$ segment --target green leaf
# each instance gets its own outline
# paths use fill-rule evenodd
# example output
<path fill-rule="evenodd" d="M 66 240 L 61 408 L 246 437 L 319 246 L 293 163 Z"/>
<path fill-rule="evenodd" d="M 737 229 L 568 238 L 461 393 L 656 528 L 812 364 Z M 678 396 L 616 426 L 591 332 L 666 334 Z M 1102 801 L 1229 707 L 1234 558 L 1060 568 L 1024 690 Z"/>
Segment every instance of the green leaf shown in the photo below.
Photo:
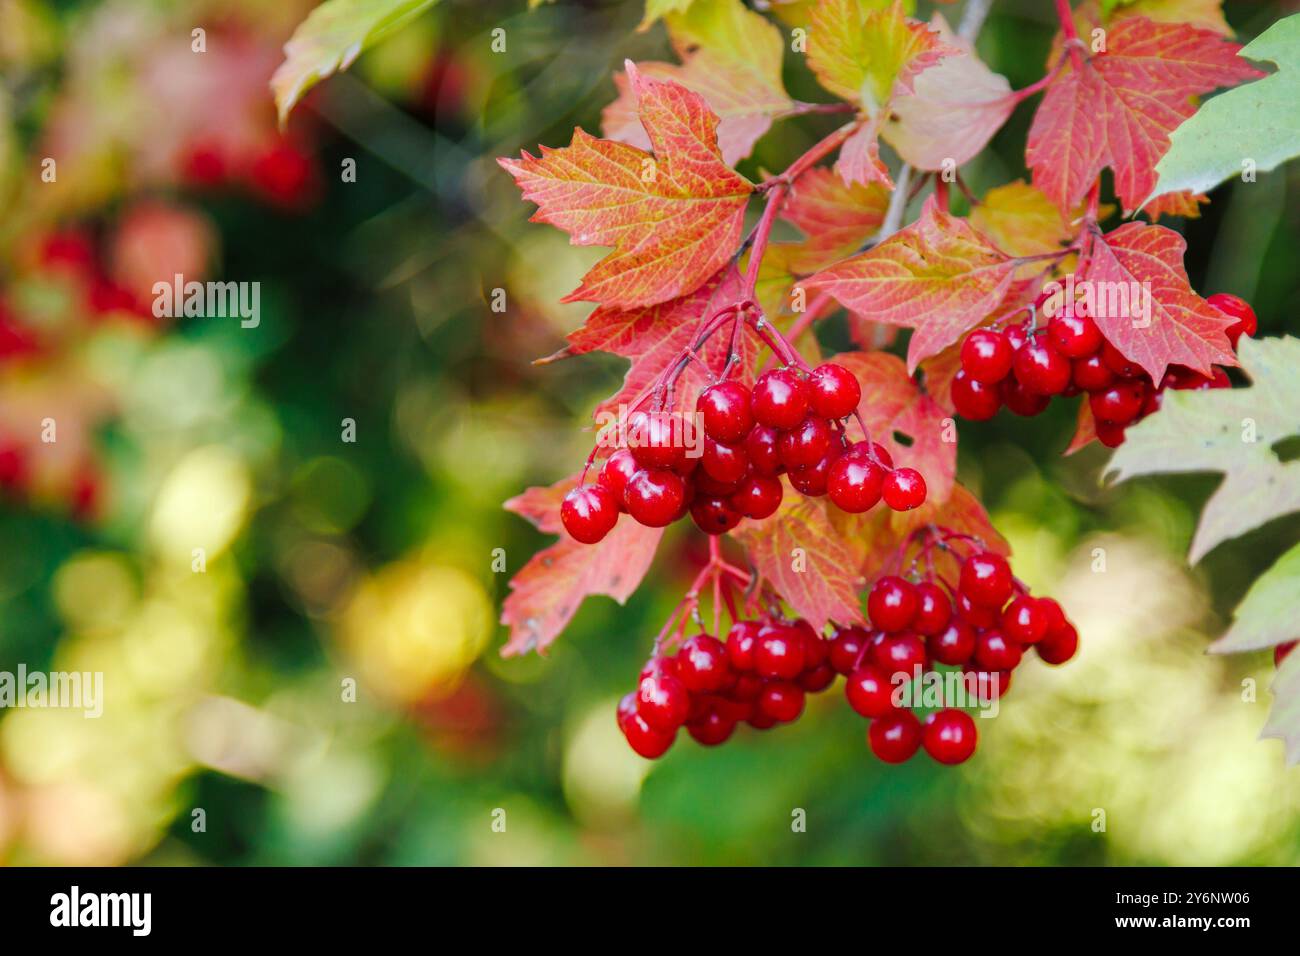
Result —
<path fill-rule="evenodd" d="M 1267 571 L 1255 581 L 1235 611 L 1232 627 L 1209 647 L 1214 653 L 1228 653 L 1258 650 L 1295 640 L 1300 634 L 1295 619 L 1295 608 L 1300 589 L 1300 543 L 1287 552 Z"/>
<path fill-rule="evenodd" d="M 1156 166 L 1158 180 L 1151 196 L 1185 190 L 1200 194 L 1242 172 L 1244 160 L 1251 160 L 1259 173 L 1270 170 L 1300 154 L 1300 112 L 1295 108 L 1300 99 L 1300 13 L 1279 21 L 1238 53 L 1248 59 L 1274 62 L 1279 72 L 1224 93 L 1205 102 L 1195 114 L 1173 131 L 1170 148 Z"/>
<path fill-rule="evenodd" d="M 312 11 L 298 27 L 284 48 L 286 58 L 272 77 L 271 82 L 281 125 L 304 94 L 319 81 L 350 66 L 362 52 L 405 25 L 434 4 L 438 0 L 327 0 Z"/>
<path fill-rule="evenodd" d="M 1160 473 L 1221 472 L 1226 477 L 1204 508 L 1188 557 L 1193 563 L 1218 544 L 1258 527 L 1275 518 L 1300 510 L 1300 461 L 1282 462 L 1274 446 L 1300 432 L 1300 339 L 1288 337 L 1258 340 L 1243 336 L 1237 349 L 1241 365 L 1252 381 L 1252 387 L 1201 391 L 1165 391 L 1161 410 L 1131 427 L 1107 467 L 1121 481 L 1140 475 Z"/>
<path fill-rule="evenodd" d="M 1268 720 L 1260 735 L 1263 738 L 1274 738 L 1284 740 L 1287 764 L 1300 764 L 1300 653 L 1292 653 L 1283 661 L 1270 687 L 1274 700 Z"/>

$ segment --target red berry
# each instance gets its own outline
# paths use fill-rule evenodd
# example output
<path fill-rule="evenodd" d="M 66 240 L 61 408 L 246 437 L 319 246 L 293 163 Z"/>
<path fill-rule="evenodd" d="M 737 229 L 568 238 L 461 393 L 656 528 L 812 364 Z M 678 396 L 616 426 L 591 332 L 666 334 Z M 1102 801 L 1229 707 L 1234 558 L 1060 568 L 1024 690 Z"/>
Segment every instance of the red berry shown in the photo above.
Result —
<path fill-rule="evenodd" d="M 705 746 L 716 746 L 725 742 L 734 732 L 736 720 L 721 711 L 720 707 L 712 706 L 705 710 L 701 716 L 687 724 L 687 731 L 696 741 Z"/>
<path fill-rule="evenodd" d="M 1013 578 L 1008 564 L 1002 556 L 993 552 L 981 552 L 972 555 L 965 560 L 960 571 L 960 590 L 969 597 L 972 602 L 987 608 L 1000 609 L 1010 596 L 1013 585 Z"/>
<path fill-rule="evenodd" d="M 825 419 L 810 415 L 794 428 L 782 434 L 778 442 L 778 448 L 781 462 L 788 469 L 793 470 L 804 467 L 814 466 L 824 458 L 831 444 L 831 431 Z"/>
<path fill-rule="evenodd" d="M 830 642 L 820 634 L 805 619 L 798 619 L 792 626 L 802 634 L 804 650 L 804 671 L 812 670 L 825 663 L 829 655 Z"/>
<path fill-rule="evenodd" d="M 712 693 L 722 689 L 730 674 L 730 668 L 727 648 L 722 642 L 707 634 L 698 634 L 683 643 L 676 656 L 678 677 L 688 690 L 694 693 Z"/>
<path fill-rule="evenodd" d="M 982 383 L 969 376 L 963 368 L 957 372 L 951 383 L 951 398 L 956 413 L 970 421 L 983 421 L 993 418 L 1001 407 L 1002 403 L 1001 392 L 997 385 Z"/>
<path fill-rule="evenodd" d="M 628 417 L 628 446 L 636 461 L 645 468 L 674 469 L 680 466 L 685 456 L 679 425 L 669 413 L 636 411 Z"/>
<path fill-rule="evenodd" d="M 976 748 L 977 736 L 975 721 L 965 712 L 949 708 L 931 714 L 924 725 L 922 736 L 922 742 L 927 753 L 939 763 L 950 765 L 960 764 L 969 758 Z"/>
<path fill-rule="evenodd" d="M 1001 614 L 1001 626 L 1004 633 L 1012 640 L 1021 645 L 1036 644 L 1045 635 L 1051 619 L 1047 609 L 1041 606 L 1038 600 L 1027 595 L 1022 595 L 1012 600 Z"/>
<path fill-rule="evenodd" d="M 738 676 L 735 684 L 727 694 L 730 699 L 741 704 L 751 703 L 756 700 L 766 681 L 755 673 L 743 673 Z"/>
<path fill-rule="evenodd" d="M 872 663 L 891 677 L 902 675 L 908 680 L 912 680 L 918 673 L 918 669 L 924 671 L 926 663 L 926 648 L 921 639 L 912 633 L 889 633 L 872 648 Z"/>
<path fill-rule="evenodd" d="M 975 633 L 971 626 L 960 618 L 953 618 L 942 632 L 927 638 L 927 650 L 934 660 L 945 665 L 956 666 L 963 665 L 969 661 L 974 651 L 976 638 Z"/>
<path fill-rule="evenodd" d="M 1143 373 L 1141 367 L 1127 358 L 1113 345 L 1108 340 L 1103 342 L 1101 356 L 1105 365 L 1119 378 L 1133 378 Z"/>
<path fill-rule="evenodd" d="M 808 409 L 807 387 L 795 371 L 788 368 L 777 368 L 764 373 L 758 379 L 751 394 L 751 413 L 756 422 L 783 430 L 794 428 L 804 419 Z"/>
<path fill-rule="evenodd" d="M 1029 340 L 1014 354 L 1013 367 L 1016 379 L 1027 391 L 1040 395 L 1056 395 L 1064 391 L 1070 381 L 1071 367 L 1068 358 L 1054 348 L 1045 337 L 1038 336 Z"/>
<path fill-rule="evenodd" d="M 804 661 L 803 635 L 796 628 L 783 624 L 773 623 L 763 626 L 760 630 L 754 652 L 754 664 L 756 670 L 762 677 L 794 680 L 803 669 Z"/>
<path fill-rule="evenodd" d="M 1053 598 L 1037 598 L 1039 609 L 1047 619 L 1047 625 L 1044 631 L 1044 635 L 1049 632 L 1062 626 L 1067 623 L 1064 613 L 1058 602 Z"/>
<path fill-rule="evenodd" d="M 762 425 L 755 425 L 745 438 L 744 447 L 754 473 L 767 477 L 775 477 L 785 469 L 780 460 L 778 445 L 780 433 L 776 429 Z"/>
<path fill-rule="evenodd" d="M 924 479 L 917 470 L 907 467 L 894 470 L 887 475 L 883 483 L 882 496 L 889 507 L 896 511 L 908 511 L 920 506 L 926 500 L 927 490 Z"/>
<path fill-rule="evenodd" d="M 1048 324 L 1048 334 L 1053 345 L 1060 354 L 1070 359 L 1078 359 L 1086 357 L 1098 351 L 1103 341 L 1103 335 L 1093 320 L 1075 310 L 1053 317 Z"/>
<path fill-rule="evenodd" d="M 1050 396 L 1029 389 L 1021 383 L 1017 377 L 1013 375 L 1003 380 L 999 387 L 1000 398 L 1007 408 L 1015 414 L 1024 417 L 1033 417 L 1045 410 L 1050 402 Z"/>
<path fill-rule="evenodd" d="M 873 507 L 880 499 L 886 472 L 882 467 L 860 456 L 850 452 L 838 458 L 828 472 L 827 489 L 832 502 L 842 510 L 851 513 L 862 513 Z"/>
<path fill-rule="evenodd" d="M 804 708 L 805 692 L 798 684 L 787 681 L 770 681 L 764 687 L 757 700 L 757 707 L 762 714 L 778 722 L 784 723 L 793 721 L 799 717 Z"/>
<path fill-rule="evenodd" d="M 598 482 L 610 491 L 621 509 L 625 508 L 623 501 L 627 483 L 630 478 L 641 467 L 628 449 L 618 449 L 611 454 L 604 464 L 598 476 Z"/>
<path fill-rule="evenodd" d="M 727 483 L 736 483 L 741 481 L 749 470 L 749 461 L 742 445 L 721 443 L 710 437 L 705 437 L 702 454 L 699 460 L 700 466 L 706 474 L 718 482 Z"/>
<path fill-rule="evenodd" d="M 709 535 L 721 535 L 735 528 L 743 516 L 731 504 L 728 497 L 705 496 L 695 498 L 690 507 L 690 513 L 695 524 L 700 530 Z"/>
<path fill-rule="evenodd" d="M 1013 354 L 1021 348 L 1028 340 L 1030 336 L 1029 324 L 1028 319 L 1019 323 L 1009 326 L 1004 332 L 1007 341 L 1012 350 Z"/>
<path fill-rule="evenodd" d="M 1235 350 L 1242 334 L 1252 338 L 1257 330 L 1257 318 L 1251 306 L 1241 298 L 1227 293 L 1216 293 L 1207 298 L 1208 303 L 1237 321 L 1225 330 Z"/>
<path fill-rule="evenodd" d="M 604 538 L 617 522 L 619 514 L 618 502 L 608 488 L 599 484 L 574 487 L 565 495 L 560 510 L 562 523 L 567 532 L 580 543 L 593 544 Z"/>
<path fill-rule="evenodd" d="M 697 496 L 727 497 L 735 493 L 740 488 L 740 481 L 728 482 L 717 480 L 702 470 L 691 478 L 691 482 L 687 485 L 685 499 L 688 504 Z"/>
<path fill-rule="evenodd" d="M 1012 367 L 1014 352 L 1005 335 L 993 329 L 978 329 L 968 335 L 962 345 L 960 353 L 961 367 L 969 379 L 980 384 L 990 385 L 999 382 L 1008 375 Z"/>
<path fill-rule="evenodd" d="M 1049 664 L 1056 665 L 1063 664 L 1074 656 L 1078 645 L 1078 636 L 1077 631 L 1070 623 L 1065 623 L 1062 627 L 1051 630 L 1035 645 L 1035 649 L 1042 660 Z"/>
<path fill-rule="evenodd" d="M 1023 652 L 1021 646 L 997 628 L 981 631 L 977 636 L 974 651 L 974 661 L 982 670 L 1012 671 L 1020 663 Z"/>
<path fill-rule="evenodd" d="M 1010 671 L 995 671 L 981 670 L 973 662 L 963 666 L 963 671 L 967 676 L 967 689 L 981 702 L 998 700 L 1010 690 L 1012 675 Z"/>
<path fill-rule="evenodd" d="M 834 446 L 825 457 L 815 465 L 796 469 L 789 472 L 789 479 L 792 486 L 803 495 L 810 497 L 818 497 L 827 493 L 829 473 L 834 463 L 840 456 Z"/>
<path fill-rule="evenodd" d="M 719 442 L 733 443 L 743 440 L 751 429 L 753 422 L 750 407 L 751 396 L 748 388 L 739 382 L 730 380 L 718 383 L 703 390 L 697 400 L 697 410 L 701 413 L 705 434 Z"/>
<path fill-rule="evenodd" d="M 756 621 L 742 620 L 734 623 L 728 633 L 726 644 L 729 662 L 734 670 L 744 672 L 752 671 L 755 667 L 754 652 L 761 627 Z"/>
<path fill-rule="evenodd" d="M 926 636 L 941 634 L 947 627 L 952 616 L 952 607 L 945 591 L 939 586 L 931 581 L 927 581 L 917 584 L 918 608 L 911 627 L 919 634 Z"/>
<path fill-rule="evenodd" d="M 882 717 L 895 709 L 892 700 L 893 688 L 887 675 L 874 665 L 867 664 L 859 667 L 848 675 L 845 687 L 846 697 L 851 708 L 861 716 L 873 719 Z"/>
<path fill-rule="evenodd" d="M 838 630 L 829 648 L 829 662 L 837 673 L 847 676 L 861 663 L 869 636 L 865 630 L 857 627 L 849 627 Z"/>
<path fill-rule="evenodd" d="M 868 733 L 869 745 L 877 757 L 886 763 L 895 764 L 904 762 L 912 757 L 919 747 L 922 733 L 920 723 L 910 710 L 898 710 L 872 721 Z"/>
<path fill-rule="evenodd" d="M 981 629 L 995 626 L 998 621 L 998 608 L 987 607 L 973 601 L 970 595 L 959 590 L 955 600 L 955 610 L 959 618 L 974 628 Z"/>
<path fill-rule="evenodd" d="M 880 578 L 873 587 L 868 597 L 868 611 L 872 624 L 884 632 L 902 632 L 911 625 L 919 605 L 919 598 L 915 587 L 900 577 L 889 575 Z"/>
<path fill-rule="evenodd" d="M 830 663 L 824 663 L 814 668 L 805 670 L 798 679 L 799 686 L 809 693 L 817 693 L 828 688 L 834 681 L 837 673 Z"/>
<path fill-rule="evenodd" d="M 671 471 L 656 469 L 641 469 L 630 478 L 625 489 L 624 501 L 630 515 L 641 524 L 652 527 L 665 527 L 680 516 L 686 500 L 686 490 L 682 478 Z"/>
<path fill-rule="evenodd" d="M 808 386 L 810 405 L 815 414 L 825 419 L 841 419 L 851 414 L 857 409 L 861 396 L 861 388 L 856 378 L 849 369 L 834 363 L 824 363 L 813 370 L 809 377 Z"/>
<path fill-rule="evenodd" d="M 675 730 L 666 733 L 655 730 L 637 713 L 636 694 L 629 693 L 621 700 L 617 713 L 618 725 L 628 743 L 637 754 L 648 759 L 654 759 L 662 755 L 672 746 L 676 736 Z"/>
<path fill-rule="evenodd" d="M 778 478 L 751 476 L 743 480 L 730 499 L 732 507 L 744 516 L 754 519 L 766 518 L 775 512 L 783 499 L 783 486 Z"/>
<path fill-rule="evenodd" d="M 872 461 L 880 466 L 885 470 L 893 469 L 893 459 L 887 448 L 878 442 L 870 442 L 863 440 L 854 443 L 844 454 L 865 460 Z"/>
<path fill-rule="evenodd" d="M 663 733 L 673 733 L 687 718 L 690 708 L 690 693 L 680 679 L 665 671 L 661 670 L 643 677 L 639 684 L 636 699 L 637 714 L 653 729 Z"/>
<path fill-rule="evenodd" d="M 1075 360 L 1072 364 L 1072 381 L 1075 386 L 1084 391 L 1092 392 L 1107 389 L 1115 380 L 1115 374 L 1104 361 L 1100 353 L 1095 353 L 1086 357 Z"/>
<path fill-rule="evenodd" d="M 1094 418 L 1099 422 L 1122 425 L 1132 422 L 1141 411 L 1147 394 L 1144 381 L 1131 380 L 1118 383 L 1105 390 L 1092 393 L 1089 397 L 1089 404 Z"/>
<path fill-rule="evenodd" d="M 1126 425 L 1118 425 L 1107 422 L 1095 422 L 1095 430 L 1099 441 L 1107 447 L 1114 448 L 1123 443 Z"/>

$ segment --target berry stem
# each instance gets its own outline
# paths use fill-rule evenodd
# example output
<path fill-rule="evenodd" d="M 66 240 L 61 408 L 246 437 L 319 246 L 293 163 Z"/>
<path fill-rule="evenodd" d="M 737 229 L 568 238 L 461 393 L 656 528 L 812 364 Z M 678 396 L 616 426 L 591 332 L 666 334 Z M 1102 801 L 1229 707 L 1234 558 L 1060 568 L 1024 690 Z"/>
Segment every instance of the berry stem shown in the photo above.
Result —
<path fill-rule="evenodd" d="M 1070 5 L 1068 0 L 1054 0 L 1057 16 L 1064 34 L 1072 65 L 1075 70 L 1082 70 L 1084 63 L 1082 52 L 1083 45 L 1078 35 Z"/>

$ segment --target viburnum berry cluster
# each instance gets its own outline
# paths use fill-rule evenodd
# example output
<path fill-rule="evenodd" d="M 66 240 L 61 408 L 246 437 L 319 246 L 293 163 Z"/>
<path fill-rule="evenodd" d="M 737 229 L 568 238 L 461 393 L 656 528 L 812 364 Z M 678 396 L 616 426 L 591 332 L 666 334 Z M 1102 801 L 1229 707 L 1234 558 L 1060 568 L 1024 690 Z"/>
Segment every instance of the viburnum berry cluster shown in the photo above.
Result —
<path fill-rule="evenodd" d="M 970 536 L 927 524 L 907 539 L 899 560 L 915 549 L 907 574 L 880 575 L 866 598 L 870 626 L 831 626 L 827 635 L 801 618 L 789 619 L 773 608 L 756 617 L 736 615 L 730 587 L 747 583 L 748 574 L 714 556 L 667 627 L 677 626 L 679 644 L 661 634 L 654 654 L 640 673 L 637 689 L 623 697 L 617 709 L 617 724 L 634 751 L 652 760 L 668 752 L 682 728 L 701 745 L 714 746 L 729 740 L 741 723 L 759 731 L 795 721 L 803 714 L 807 695 L 823 692 L 843 675 L 848 706 L 870 722 L 867 738 L 871 751 L 886 764 L 906 761 L 922 747 L 940 764 L 961 764 L 973 754 L 978 737 L 974 720 L 961 706 L 989 703 L 1009 690 L 1012 675 L 1031 647 L 1046 664 L 1060 665 L 1075 655 L 1079 635 L 1054 599 L 1032 596 L 1001 554 L 986 550 Z M 724 640 L 703 631 L 683 640 L 687 620 L 698 620 L 698 591 L 710 578 L 735 618 Z M 948 671 L 962 674 L 958 701 L 943 701 L 919 719 L 921 695 L 913 682 Z M 945 580 L 932 559 L 937 548 L 960 559 L 957 583 Z"/>
<path fill-rule="evenodd" d="M 975 749 L 975 725 L 959 706 L 928 707 L 925 721 L 893 698 L 892 677 L 952 673 L 1000 693 L 1029 647 L 1050 664 L 1070 658 L 1078 637 L 1055 601 L 1032 596 L 1009 572 L 1006 547 L 979 501 L 956 480 L 956 418 L 990 418 L 1003 404 L 1022 415 L 1039 413 L 1054 395 L 1085 394 L 1073 448 L 1098 438 L 1114 445 L 1133 422 L 1159 408 L 1163 389 L 1223 387 L 1240 335 L 1255 331 L 1249 307 L 1234 298 L 1198 296 L 1186 275 L 1183 237 L 1157 220 L 1196 214 L 1204 196 L 1160 188 L 1155 165 L 1199 96 L 1261 76 L 1222 28 L 1150 18 L 1134 5 L 1053 3 L 1060 27 L 1041 80 L 1018 91 L 978 59 L 974 41 L 988 4 L 971 4 L 956 33 L 938 15 L 927 24 L 908 17 L 906 6 L 823 0 L 773 6 L 772 15 L 808 30 L 804 65 L 836 102 L 798 103 L 784 88 L 790 61 L 782 28 L 740 0 L 695 0 L 648 13 L 645 27 L 663 21 L 681 63 L 630 63 L 613 77 L 617 96 L 602 113 L 603 139 L 576 128 L 568 145 L 499 160 L 543 221 L 567 232 L 573 244 L 609 249 L 565 299 L 596 306 L 553 359 L 603 350 L 630 362 L 624 385 L 596 408 L 597 420 L 618 408 L 619 429 L 603 430 L 581 473 L 516 496 L 506 506 L 559 538 L 516 573 L 501 614 L 511 633 L 504 654 L 546 649 L 590 594 L 627 600 L 649 569 L 667 526 L 688 516 L 708 536 L 711 559 L 657 639 L 637 690 L 619 709 L 619 724 L 638 753 L 661 755 L 682 729 L 705 744 L 726 740 L 740 723 L 762 728 L 797 718 L 807 697 L 844 675 L 851 706 L 872 720 L 868 740 L 881 759 L 898 762 L 923 747 L 942 763 L 960 763 Z M 960 173 L 1020 105 L 1040 95 L 1024 152 L 1029 177 L 976 192 Z M 776 121 L 794 116 L 826 127 L 781 173 L 737 169 Z M 822 357 L 815 323 L 843 315 L 856 348 Z M 700 589 L 712 585 L 713 628 L 699 620 Z M 1060 310 L 1043 305 L 1061 284 L 1072 290 Z M 881 139 L 902 159 L 892 169 L 882 157 Z M 1115 211 L 1148 217 L 1109 225 Z"/>
<path fill-rule="evenodd" d="M 1216 364 L 1207 376 L 1183 365 L 1171 364 L 1157 387 L 1150 375 L 1106 339 L 1083 301 L 1069 302 L 1042 327 L 1035 324 L 1046 293 L 1030 308 L 1031 319 L 1008 325 L 992 324 L 969 333 L 960 344 L 960 368 L 951 382 L 951 398 L 955 411 L 964 418 L 980 421 L 992 418 L 1004 406 L 1016 415 L 1031 417 L 1044 412 L 1053 396 L 1072 397 L 1084 393 L 1098 439 L 1109 448 L 1122 444 L 1125 428 L 1159 409 L 1163 391 L 1232 387 L 1225 368 Z M 1258 325 L 1250 304 L 1228 293 L 1209 295 L 1207 303 L 1236 320 L 1226 331 L 1234 351 L 1241 336 L 1252 336 Z"/>
<path fill-rule="evenodd" d="M 826 495 L 845 512 L 863 513 L 883 499 L 895 511 L 913 510 L 926 500 L 926 481 L 915 468 L 895 468 L 889 450 L 869 440 L 849 442 L 843 420 L 857 413 L 862 388 L 849 369 L 829 361 L 805 373 L 789 365 L 762 372 L 751 389 L 735 379 L 723 379 L 700 391 L 696 404 L 700 430 L 688 416 L 636 409 L 628 416 L 626 441 L 605 460 L 594 483 L 581 483 L 565 496 L 560 510 L 564 527 L 578 542 L 596 543 L 612 530 L 622 511 L 644 526 L 662 528 L 689 514 L 699 529 L 712 536 L 730 532 L 743 518 L 765 519 L 778 509 L 785 493 L 779 476 L 787 474 L 790 486 L 808 498 Z"/>

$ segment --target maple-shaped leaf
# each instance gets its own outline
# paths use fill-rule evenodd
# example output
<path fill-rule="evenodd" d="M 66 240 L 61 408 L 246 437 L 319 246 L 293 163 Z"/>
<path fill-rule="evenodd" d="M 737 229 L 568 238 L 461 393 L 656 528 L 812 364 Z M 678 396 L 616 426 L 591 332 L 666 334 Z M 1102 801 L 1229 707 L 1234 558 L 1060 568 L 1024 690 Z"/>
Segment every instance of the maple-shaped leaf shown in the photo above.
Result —
<path fill-rule="evenodd" d="M 1209 646 L 1210 651 L 1217 653 L 1249 652 L 1277 646 L 1296 639 L 1295 616 L 1296 595 L 1300 592 L 1300 543 L 1285 553 L 1279 560 L 1254 582 L 1234 612 L 1231 629 Z M 1283 739 L 1288 764 L 1300 764 L 1300 656 L 1293 653 L 1283 659 L 1269 688 L 1274 699 L 1268 721 L 1260 737 Z"/>
<path fill-rule="evenodd" d="M 1009 83 L 1005 77 L 990 70 L 978 57 L 970 44 L 954 35 L 943 16 L 936 12 L 929 26 L 943 44 L 957 51 L 915 76 L 910 90 L 903 90 L 893 98 L 888 121 L 882 126 L 881 135 L 898 153 L 903 160 L 921 170 L 940 170 L 947 161 L 962 165 L 981 152 L 992 136 L 1003 124 L 1016 105 Z"/>
<path fill-rule="evenodd" d="M 1300 339 L 1285 337 L 1259 340 L 1243 336 L 1239 343 L 1240 364 L 1253 383 L 1249 388 L 1165 391 L 1160 411 L 1129 427 L 1107 468 L 1121 481 L 1140 475 L 1160 473 L 1223 472 L 1224 480 L 1206 504 L 1193 539 L 1189 558 L 1193 563 L 1221 542 L 1248 532 L 1277 517 L 1300 510 L 1300 461 L 1282 461 L 1277 450 L 1278 443 L 1300 434 Z"/>
<path fill-rule="evenodd" d="M 792 269 L 799 275 L 814 272 L 860 249 L 880 229 L 888 204 L 888 193 L 878 184 L 846 183 L 826 167 L 815 167 L 800 175 L 792 186 L 782 207 L 781 216 L 796 226 L 808 238 L 802 243 L 792 245 L 789 261 Z"/>
<path fill-rule="evenodd" d="M 1161 226 L 1130 222 L 1107 234 L 1093 237 L 1084 268 L 1085 292 L 1094 293 L 1091 315 L 1108 340 L 1128 358 L 1141 366 L 1158 383 L 1170 364 L 1186 365 L 1208 376 L 1214 364 L 1229 366 L 1237 364 L 1226 330 L 1235 321 L 1192 291 L 1183 263 L 1186 243 L 1178 233 Z"/>
<path fill-rule="evenodd" d="M 745 520 L 731 533 L 743 544 L 751 561 L 761 575 L 798 614 L 820 631 L 828 621 L 846 624 L 863 623 L 859 593 L 865 583 L 853 548 L 838 534 L 828 518 L 826 501 L 797 494 L 787 485 L 782 503 L 777 512 L 762 521 Z"/>
<path fill-rule="evenodd" d="M 897 464 L 912 467 L 920 471 L 927 484 L 927 501 L 945 502 L 952 492 L 956 468 L 956 432 L 951 419 L 932 397 L 921 390 L 909 374 L 902 360 L 886 352 L 845 352 L 834 356 L 833 361 L 851 370 L 861 385 L 862 397 L 858 410 L 873 440 L 885 444 Z M 856 421 L 851 419 L 846 426 L 851 439 L 856 440 L 863 437 Z M 904 445 L 897 439 L 898 434 L 907 437 L 911 444 Z"/>
<path fill-rule="evenodd" d="M 887 7 L 869 0 L 823 0 L 811 11 L 807 62 L 824 88 L 848 101 L 859 105 L 864 118 L 862 126 L 843 144 L 836 168 L 846 183 L 879 181 L 892 187 L 886 168 L 878 155 L 878 135 L 896 97 L 913 91 L 914 77 L 959 50 L 940 41 L 938 34 L 905 16 L 902 5 L 896 2 Z"/>
<path fill-rule="evenodd" d="M 285 59 L 272 76 L 271 84 L 281 125 L 285 123 L 293 108 L 313 85 L 339 71 L 346 70 L 361 53 L 408 24 L 433 5 L 438 0 L 327 0 L 311 11 L 284 46 Z"/>
<path fill-rule="evenodd" d="M 559 505 L 564 494 L 577 483 L 574 475 L 546 488 L 533 488 L 505 503 L 505 508 L 523 516 L 544 532 L 561 534 L 560 540 L 534 555 L 510 581 L 511 592 L 502 604 L 501 623 L 510 627 L 510 638 L 501 653 L 507 657 L 533 650 L 544 651 L 567 625 L 586 596 L 609 595 L 621 604 L 636 590 L 650 565 L 664 529 L 644 527 L 625 515 L 605 538 L 595 545 L 580 544 L 564 532 L 559 520 Z"/>
<path fill-rule="evenodd" d="M 1050 84 L 1034 118 L 1027 141 L 1026 158 L 1036 184 L 1063 210 L 1073 208 L 1086 194 L 1106 166 L 1114 170 L 1115 190 L 1127 212 L 1136 209 L 1152 192 L 1156 182 L 1155 165 L 1169 148 L 1170 133 L 1196 110 L 1193 97 L 1262 75 L 1235 54 L 1241 47 L 1211 31 L 1180 23 L 1160 23 L 1141 17 L 1129 17 L 1115 23 L 1106 33 L 1106 50 L 1088 56 L 1081 69 L 1076 70 L 1067 50 L 1059 49 L 1057 56 L 1067 58 L 1060 72 Z"/>
<path fill-rule="evenodd" d="M 637 64 L 643 77 L 674 81 L 700 94 L 719 119 L 717 138 L 723 161 L 731 166 L 749 155 L 756 141 L 770 129 L 773 118 L 794 108 L 782 82 L 783 39 L 776 26 L 737 0 L 698 0 L 684 13 L 668 16 L 667 24 L 673 44 L 682 61 L 681 65 L 653 62 Z M 624 73 L 614 75 L 620 96 L 602 112 L 602 129 L 606 137 L 649 150 L 651 143 L 638 115 L 635 95 Z"/>
<path fill-rule="evenodd" d="M 717 119 L 701 96 L 676 83 L 643 78 L 630 61 L 624 65 L 654 155 L 623 143 L 598 139 L 576 128 L 570 147 L 541 150 L 541 156 L 498 160 L 514 177 L 526 199 L 539 205 L 532 221 L 547 222 L 569 233 L 572 244 L 614 246 L 614 250 L 592 268 L 565 301 L 591 301 L 622 308 L 657 304 L 692 292 L 730 258 L 739 242 L 751 183 L 724 164 L 716 142 Z"/>
<path fill-rule="evenodd" d="M 1269 171 L 1300 154 L 1300 125 L 1295 118 L 1295 105 L 1300 99 L 1300 13 L 1278 21 L 1240 51 L 1240 57 L 1277 64 L 1277 73 L 1207 100 L 1188 121 L 1173 132 L 1170 148 L 1157 165 L 1158 180 L 1154 188 L 1161 193 L 1173 190 L 1202 192 L 1241 174 L 1247 160 L 1257 173 Z"/>
<path fill-rule="evenodd" d="M 617 413 L 620 405 L 632 406 L 654 383 L 663 369 L 680 355 L 684 348 L 693 346 L 703 323 L 721 308 L 739 299 L 743 283 L 736 269 L 730 265 L 693 292 L 668 302 L 626 310 L 603 306 L 593 311 L 583 326 L 569 335 L 566 348 L 542 361 L 547 362 L 569 356 L 603 350 L 632 360 L 621 389 L 598 406 L 595 414 Z M 708 384 L 698 362 L 689 363 L 674 387 L 673 411 L 693 411 L 698 392 Z M 726 362 L 731 341 L 725 330 L 710 337 L 699 353 L 710 368 L 720 369 Z M 757 348 L 754 337 L 748 334 L 739 336 L 736 378 L 746 381 L 755 363 Z"/>
<path fill-rule="evenodd" d="M 908 370 L 911 374 L 922 359 L 937 354 L 986 318 L 1009 289 L 1018 261 L 1005 255 L 971 227 L 967 221 L 945 212 L 931 195 L 917 221 L 866 252 L 832 266 L 801 283 L 807 288 L 826 290 L 844 306 L 873 321 L 915 329 L 908 350 Z"/>

